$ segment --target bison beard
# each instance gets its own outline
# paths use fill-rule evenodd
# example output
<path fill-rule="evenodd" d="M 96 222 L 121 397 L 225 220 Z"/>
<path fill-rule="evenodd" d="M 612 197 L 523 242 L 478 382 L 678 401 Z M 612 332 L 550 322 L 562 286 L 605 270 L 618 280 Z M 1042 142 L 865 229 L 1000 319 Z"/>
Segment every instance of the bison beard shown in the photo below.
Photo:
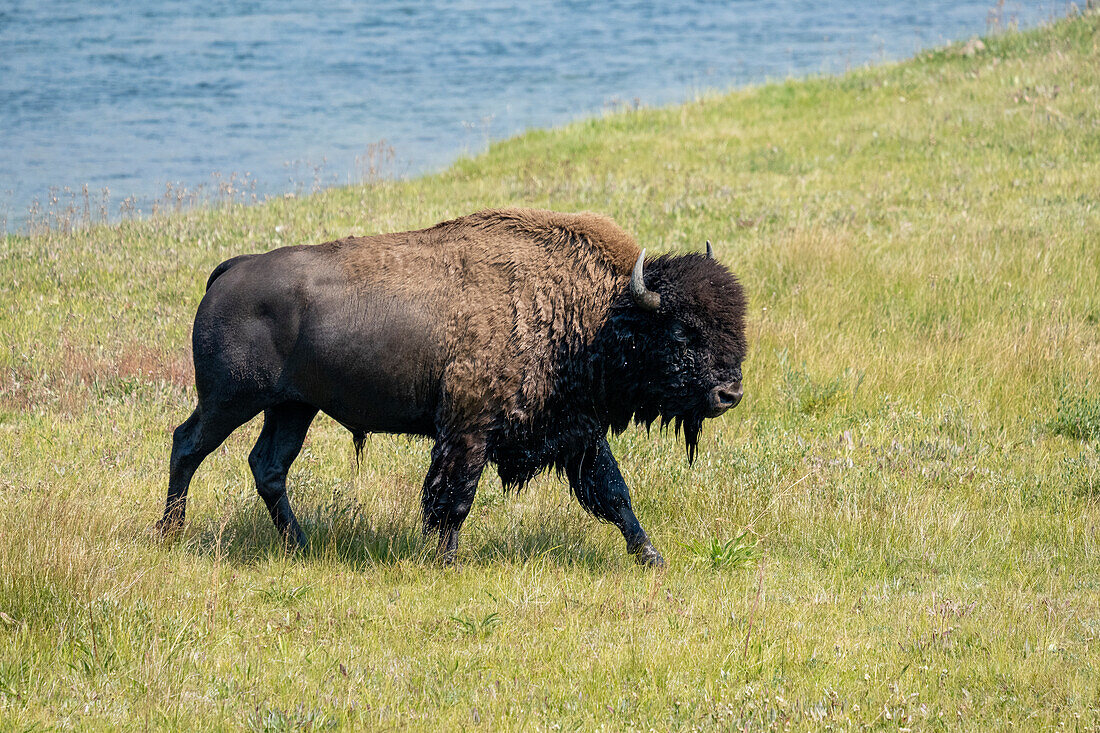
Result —
<path fill-rule="evenodd" d="M 455 559 L 458 537 L 486 463 L 495 463 L 506 488 L 518 488 L 549 466 L 565 476 L 579 503 L 594 516 L 617 526 L 638 563 L 655 566 L 663 562 L 634 515 L 627 486 L 606 440 L 607 431 L 622 432 L 630 423 L 671 425 L 684 436 L 689 460 L 694 458 L 703 421 L 736 405 L 741 397 L 741 363 L 745 354 L 743 293 L 736 279 L 708 253 L 645 259 L 631 238 L 604 216 L 511 209 L 481 212 L 424 230 L 344 240 L 233 258 L 214 269 L 196 316 L 193 339 L 198 407 L 174 433 L 166 510 L 158 527 L 167 534 L 183 527 L 188 484 L 202 460 L 237 427 L 263 411 L 265 424 L 249 459 L 258 491 L 287 542 L 300 547 L 306 540 L 287 499 L 286 475 L 318 410 L 350 429 L 358 452 L 368 432 L 412 433 L 436 440 L 421 497 L 425 533 L 439 532 L 439 553 L 447 563 Z"/>

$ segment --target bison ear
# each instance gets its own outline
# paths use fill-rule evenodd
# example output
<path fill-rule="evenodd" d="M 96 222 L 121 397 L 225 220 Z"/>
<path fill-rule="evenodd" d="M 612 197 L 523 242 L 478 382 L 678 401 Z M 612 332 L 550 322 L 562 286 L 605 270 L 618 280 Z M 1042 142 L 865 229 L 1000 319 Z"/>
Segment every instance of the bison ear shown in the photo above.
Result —
<path fill-rule="evenodd" d="M 706 258 L 711 260 L 715 259 L 711 243 L 709 239 L 706 242 Z"/>
<path fill-rule="evenodd" d="M 653 312 L 658 310 L 660 303 L 660 295 L 648 289 L 645 284 L 643 271 L 645 252 L 643 248 L 633 269 L 630 284 L 630 291 L 635 304 L 644 310 Z"/>

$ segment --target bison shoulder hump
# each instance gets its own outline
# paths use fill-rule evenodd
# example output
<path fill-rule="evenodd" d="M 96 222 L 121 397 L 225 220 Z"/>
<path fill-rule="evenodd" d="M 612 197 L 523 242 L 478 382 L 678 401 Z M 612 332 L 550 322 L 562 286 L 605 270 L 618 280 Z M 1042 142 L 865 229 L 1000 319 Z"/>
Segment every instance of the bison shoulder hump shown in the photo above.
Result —
<path fill-rule="evenodd" d="M 567 213 L 533 209 L 506 208 L 481 211 L 456 221 L 471 224 L 488 229 L 507 229 L 552 244 L 557 242 L 575 244 L 579 241 L 591 248 L 615 270 L 622 274 L 629 274 L 640 252 L 639 248 L 633 238 L 608 217 L 594 212 Z"/>

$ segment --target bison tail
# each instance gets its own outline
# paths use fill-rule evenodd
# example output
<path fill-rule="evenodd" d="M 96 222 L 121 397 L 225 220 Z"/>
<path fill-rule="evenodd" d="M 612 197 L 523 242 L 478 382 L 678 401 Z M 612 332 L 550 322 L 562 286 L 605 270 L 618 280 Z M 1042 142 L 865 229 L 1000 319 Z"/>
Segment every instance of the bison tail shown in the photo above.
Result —
<path fill-rule="evenodd" d="M 227 260 L 218 265 L 212 272 L 209 277 L 206 284 L 206 290 L 209 290 L 214 281 L 225 272 L 234 266 L 245 260 L 250 259 L 256 255 L 241 255 Z"/>

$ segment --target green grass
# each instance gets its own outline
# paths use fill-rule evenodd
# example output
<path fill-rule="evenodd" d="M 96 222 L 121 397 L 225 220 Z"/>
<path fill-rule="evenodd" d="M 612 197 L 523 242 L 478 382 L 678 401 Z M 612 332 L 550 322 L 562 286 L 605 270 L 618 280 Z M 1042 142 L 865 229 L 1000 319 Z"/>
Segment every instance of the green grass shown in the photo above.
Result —
<path fill-rule="evenodd" d="M 1018 729 L 1100 727 L 1100 451 L 1096 423 L 1100 353 L 1100 18 L 1094 13 L 1032 32 L 995 34 L 971 57 L 950 46 L 898 64 L 708 96 L 679 107 L 622 112 L 508 140 L 437 175 L 404 182 L 385 181 L 244 207 L 232 194 L 212 207 L 71 230 L 72 211 L 30 236 L 6 236 L 0 254 L 0 730 L 235 729 L 266 731 L 382 728 L 545 729 Z M 313 546 L 287 559 L 251 485 L 246 456 L 259 428 L 251 423 L 206 461 L 192 486 L 189 525 L 181 541 L 162 545 L 148 531 L 162 509 L 171 431 L 192 409 L 188 330 L 209 270 L 233 254 L 417 226 L 501 204 L 607 212 L 653 251 L 700 251 L 708 238 L 751 295 L 750 344 L 743 405 L 708 427 L 694 468 L 673 436 L 632 430 L 613 441 L 641 518 L 669 562 L 667 572 L 643 572 L 632 565 L 617 531 L 584 515 L 561 482 L 545 476 L 513 499 L 487 474 L 465 531 L 458 570 L 436 567 L 418 535 L 418 493 L 430 446 L 403 437 L 373 436 L 358 472 L 347 432 L 319 418 L 291 475 L 291 494 Z"/>
<path fill-rule="evenodd" d="M 713 569 L 750 567 L 759 561 L 757 542 L 754 538 L 748 539 L 749 531 L 745 530 L 736 537 L 726 541 L 721 541 L 717 537 L 679 544 L 686 549 L 694 562 L 705 564 Z"/>

